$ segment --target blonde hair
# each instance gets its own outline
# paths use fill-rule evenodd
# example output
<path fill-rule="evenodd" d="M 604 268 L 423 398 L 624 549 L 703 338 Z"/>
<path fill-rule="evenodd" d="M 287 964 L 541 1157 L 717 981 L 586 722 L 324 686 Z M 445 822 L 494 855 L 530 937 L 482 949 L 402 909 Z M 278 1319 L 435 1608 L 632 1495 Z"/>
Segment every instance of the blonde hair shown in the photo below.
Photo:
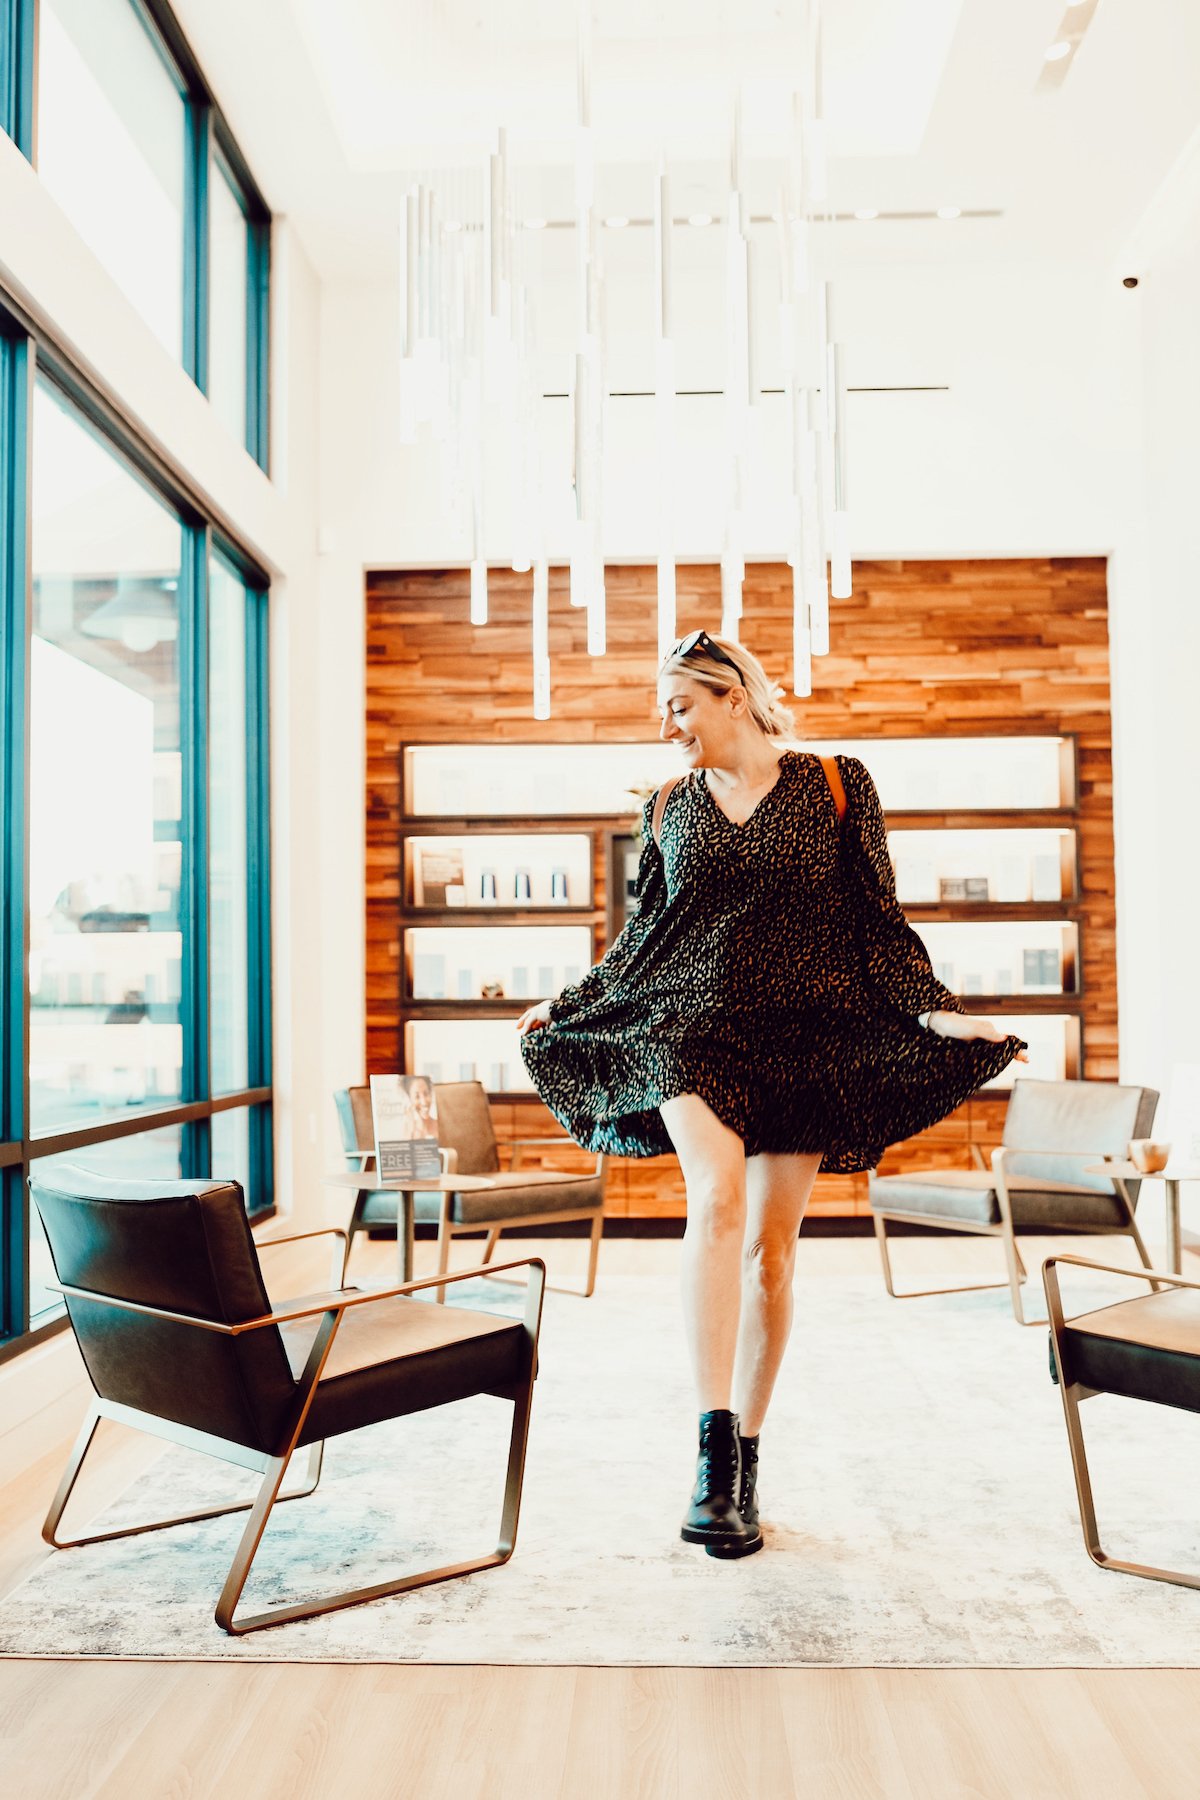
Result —
<path fill-rule="evenodd" d="M 784 690 L 772 681 L 757 658 L 740 643 L 706 633 L 709 643 L 729 658 L 741 677 L 740 684 L 746 692 L 749 713 L 761 732 L 767 737 L 788 738 L 794 736 L 795 724 L 792 712 L 780 704 Z M 722 695 L 735 687 L 732 669 L 702 645 L 698 644 L 685 655 L 668 655 L 658 674 L 681 673 Z"/>

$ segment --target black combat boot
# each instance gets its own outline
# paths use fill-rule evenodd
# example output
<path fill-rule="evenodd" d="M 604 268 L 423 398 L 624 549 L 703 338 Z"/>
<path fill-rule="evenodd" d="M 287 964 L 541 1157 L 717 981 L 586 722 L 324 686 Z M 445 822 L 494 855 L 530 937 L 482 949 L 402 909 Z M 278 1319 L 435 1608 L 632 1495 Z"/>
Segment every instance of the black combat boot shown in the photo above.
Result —
<path fill-rule="evenodd" d="M 709 1555 L 726 1558 L 749 1555 L 762 1548 L 764 1541 L 759 1522 L 757 1495 L 757 1473 L 759 1437 L 739 1435 L 740 1461 L 739 1512 L 747 1534 L 745 1541 L 738 1546 L 707 1545 Z"/>
<path fill-rule="evenodd" d="M 730 1556 L 744 1555 L 748 1534 L 739 1509 L 741 1474 L 737 1415 L 722 1408 L 699 1416 L 699 1454 L 695 1487 L 680 1533 L 685 1542 L 703 1544 L 712 1554 Z"/>

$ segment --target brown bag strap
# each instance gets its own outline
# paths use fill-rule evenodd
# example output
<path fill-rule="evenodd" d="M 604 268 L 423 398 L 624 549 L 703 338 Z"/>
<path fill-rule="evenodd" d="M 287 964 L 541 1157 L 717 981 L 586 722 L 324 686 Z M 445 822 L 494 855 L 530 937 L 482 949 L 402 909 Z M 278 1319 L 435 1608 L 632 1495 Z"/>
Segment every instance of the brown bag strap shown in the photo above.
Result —
<path fill-rule="evenodd" d="M 664 782 L 658 791 L 652 817 L 652 833 L 656 844 L 661 848 L 661 825 L 668 799 L 682 777 L 673 777 Z"/>
<path fill-rule="evenodd" d="M 821 756 L 820 761 L 835 804 L 839 823 L 844 819 L 847 807 L 847 801 L 843 782 L 835 758 L 831 756 Z"/>

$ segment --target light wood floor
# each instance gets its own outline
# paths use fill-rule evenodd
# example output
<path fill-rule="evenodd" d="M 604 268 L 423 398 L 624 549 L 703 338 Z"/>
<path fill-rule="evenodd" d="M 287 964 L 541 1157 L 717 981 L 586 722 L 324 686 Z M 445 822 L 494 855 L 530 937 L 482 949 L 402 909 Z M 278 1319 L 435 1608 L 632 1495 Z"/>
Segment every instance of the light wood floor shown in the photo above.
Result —
<path fill-rule="evenodd" d="M 0 1661 L 0 1794 L 7 1800 L 117 1799 L 340 1800 L 340 1796 L 421 1796 L 421 1800 L 695 1800 L 1166 1800 L 1193 1800 L 1200 1791 L 1200 1671 L 656 1670 L 103 1663 Z M 5 1591 L 43 1556 L 38 1528 L 67 1444 L 0 1488 L 0 1591 Z M 988 1278 L 996 1268 L 997 1246 L 950 1239 L 900 1244 L 898 1273 L 939 1281 Z M 146 1465 L 147 1452 L 127 1435 L 112 1431 L 85 1501 L 101 1503 Z M 877 1269 L 871 1241 L 813 1239 L 802 1245 L 805 1276 Z M 600 1274 L 675 1268 L 677 1242 L 620 1240 L 604 1246 Z M 541 1246 L 555 1279 L 582 1269 L 582 1246 L 561 1240 Z M 354 1278 L 385 1280 L 392 1269 L 386 1246 L 365 1248 Z M 1051 1245 L 1039 1239 L 1028 1246 L 1031 1269 Z M 322 1273 L 296 1263 L 298 1278 Z"/>

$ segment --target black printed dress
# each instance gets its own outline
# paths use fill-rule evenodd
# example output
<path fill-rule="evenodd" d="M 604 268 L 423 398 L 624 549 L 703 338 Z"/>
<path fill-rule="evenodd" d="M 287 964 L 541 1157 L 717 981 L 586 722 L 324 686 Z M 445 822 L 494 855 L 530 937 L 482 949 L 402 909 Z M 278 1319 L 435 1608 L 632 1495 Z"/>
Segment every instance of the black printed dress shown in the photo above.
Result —
<path fill-rule="evenodd" d="M 672 1148 L 658 1109 L 667 1098 L 694 1092 L 742 1138 L 747 1153 L 823 1153 L 823 1169 L 843 1174 L 874 1166 L 886 1146 L 935 1123 L 1011 1062 L 1023 1042 L 945 1039 L 918 1023 L 921 1012 L 964 1009 L 935 977 L 923 945 L 906 921 L 896 897 L 883 816 L 872 780 L 860 760 L 838 757 L 848 805 L 841 823 L 821 763 L 814 754 L 783 752 L 778 779 L 745 823 L 737 826 L 717 807 L 701 770 L 683 777 L 666 800 L 659 849 L 652 836 L 653 797 L 645 806 L 635 911 L 598 965 L 551 1003 L 550 1024 L 521 1038 L 523 1058 L 540 1095 L 575 1140 L 587 1148 L 641 1158 Z"/>

